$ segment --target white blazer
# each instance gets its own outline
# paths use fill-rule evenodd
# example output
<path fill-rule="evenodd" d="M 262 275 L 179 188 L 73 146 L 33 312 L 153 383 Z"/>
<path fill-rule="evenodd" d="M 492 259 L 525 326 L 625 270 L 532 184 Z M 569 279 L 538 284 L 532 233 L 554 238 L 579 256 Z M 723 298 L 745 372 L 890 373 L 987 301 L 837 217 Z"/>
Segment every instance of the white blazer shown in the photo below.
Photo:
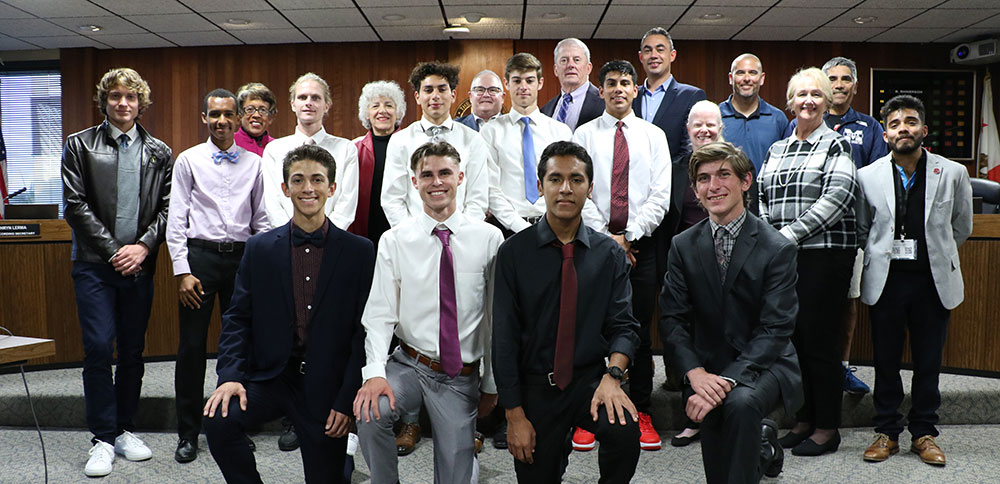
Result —
<path fill-rule="evenodd" d="M 958 306 L 964 300 L 964 285 L 960 267 L 958 248 L 972 233 L 972 191 L 967 170 L 963 165 L 928 152 L 925 175 L 924 230 L 932 276 L 942 304 L 948 310 Z M 865 250 L 861 294 L 862 303 L 873 305 L 879 300 L 885 285 L 889 270 L 891 255 L 891 244 L 894 237 L 896 207 L 893 168 L 890 154 L 859 170 L 857 175 L 860 191 L 856 208 L 859 243 Z"/>

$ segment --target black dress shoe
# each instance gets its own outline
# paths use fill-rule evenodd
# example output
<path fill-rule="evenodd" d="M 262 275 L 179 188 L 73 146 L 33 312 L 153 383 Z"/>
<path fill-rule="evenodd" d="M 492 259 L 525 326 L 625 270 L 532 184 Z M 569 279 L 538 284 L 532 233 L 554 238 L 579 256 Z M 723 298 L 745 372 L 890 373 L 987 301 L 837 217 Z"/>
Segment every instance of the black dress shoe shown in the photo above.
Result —
<path fill-rule="evenodd" d="M 293 425 L 289 424 L 286 428 L 283 434 L 279 437 L 278 446 L 281 451 L 293 451 L 299 448 L 299 441 Z"/>
<path fill-rule="evenodd" d="M 253 440 L 247 435 L 246 437 L 245 435 L 245 440 L 251 452 L 255 452 L 256 450 L 256 446 Z"/>
<path fill-rule="evenodd" d="M 350 455 L 345 455 L 344 483 L 350 483 L 355 467 L 354 456 Z"/>
<path fill-rule="evenodd" d="M 806 439 L 792 449 L 792 454 L 798 456 L 819 456 L 829 452 L 834 452 L 838 449 L 841 439 L 839 432 L 838 430 L 825 444 L 818 444 L 814 441 L 810 439 Z"/>
<path fill-rule="evenodd" d="M 778 442 L 777 433 L 777 425 L 773 420 L 767 419 L 762 419 L 762 426 L 761 467 L 765 476 L 773 478 L 778 476 L 781 472 L 783 467 L 784 452 L 781 446 Z"/>
<path fill-rule="evenodd" d="M 499 449 L 508 449 L 507 436 L 507 425 L 506 421 L 502 422 L 497 430 L 492 437 L 493 443 L 494 448 Z"/>
<path fill-rule="evenodd" d="M 670 442 L 673 447 L 682 447 L 686 446 L 695 441 L 700 439 L 700 432 L 690 436 L 686 436 L 682 437 L 678 435 L 673 436 Z"/>
<path fill-rule="evenodd" d="M 188 463 L 194 461 L 197 456 L 197 445 L 193 441 L 181 438 L 178 442 L 174 457 L 178 463 Z"/>
<path fill-rule="evenodd" d="M 808 438 L 813 433 L 813 429 L 810 429 L 802 433 L 797 433 L 790 431 L 782 437 L 778 439 L 778 441 L 782 448 L 788 449 L 796 446 Z"/>

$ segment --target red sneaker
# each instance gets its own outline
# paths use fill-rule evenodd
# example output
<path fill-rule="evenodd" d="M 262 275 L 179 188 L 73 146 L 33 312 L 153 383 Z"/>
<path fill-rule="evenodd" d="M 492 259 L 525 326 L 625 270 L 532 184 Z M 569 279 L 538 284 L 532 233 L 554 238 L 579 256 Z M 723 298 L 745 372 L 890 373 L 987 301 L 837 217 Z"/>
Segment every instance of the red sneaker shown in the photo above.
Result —
<path fill-rule="evenodd" d="M 651 417 L 648 413 L 640 412 L 638 414 L 638 423 L 641 435 L 640 436 L 640 447 L 644 450 L 659 450 L 661 447 L 661 440 L 659 435 L 656 431 L 652 424 Z"/>
<path fill-rule="evenodd" d="M 572 441 L 573 449 L 576 451 L 585 452 L 594 449 L 596 445 L 594 434 L 578 427 L 575 430 Z"/>

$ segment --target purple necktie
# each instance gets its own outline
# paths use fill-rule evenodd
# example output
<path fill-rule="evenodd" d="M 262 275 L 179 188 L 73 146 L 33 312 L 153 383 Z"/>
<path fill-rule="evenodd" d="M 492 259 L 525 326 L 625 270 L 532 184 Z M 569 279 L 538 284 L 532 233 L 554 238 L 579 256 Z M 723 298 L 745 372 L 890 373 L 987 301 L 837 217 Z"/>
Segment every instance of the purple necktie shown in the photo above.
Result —
<path fill-rule="evenodd" d="M 439 341 L 439 355 L 441 364 L 446 374 L 453 378 L 459 374 L 463 365 L 458 333 L 456 295 L 455 290 L 453 257 L 449 241 L 451 231 L 447 229 L 436 229 L 432 232 L 440 239 L 442 246 L 439 279 L 440 316 Z"/>

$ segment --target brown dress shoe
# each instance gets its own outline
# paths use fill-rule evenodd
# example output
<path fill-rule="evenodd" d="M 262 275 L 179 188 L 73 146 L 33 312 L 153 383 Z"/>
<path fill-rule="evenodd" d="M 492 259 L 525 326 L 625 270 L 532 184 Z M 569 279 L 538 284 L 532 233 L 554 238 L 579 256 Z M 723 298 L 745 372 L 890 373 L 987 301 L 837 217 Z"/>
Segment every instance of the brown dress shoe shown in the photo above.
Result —
<path fill-rule="evenodd" d="M 945 454 L 936 443 L 933 436 L 925 435 L 912 442 L 911 449 L 912 452 L 918 454 L 923 462 L 937 466 L 944 466 L 946 463 Z"/>
<path fill-rule="evenodd" d="M 890 439 L 888 435 L 881 433 L 877 433 L 875 441 L 865 450 L 863 457 L 865 461 L 874 462 L 881 462 L 886 460 L 892 455 L 898 453 L 899 450 L 898 441 Z"/>
<path fill-rule="evenodd" d="M 419 424 L 413 423 L 404 423 L 396 437 L 397 452 L 399 456 L 404 456 L 412 453 L 415 448 L 416 443 L 418 443 L 421 437 Z"/>
<path fill-rule="evenodd" d="M 475 432 L 474 448 L 475 454 L 479 454 L 482 450 L 484 443 L 485 436 L 479 431 Z"/>

